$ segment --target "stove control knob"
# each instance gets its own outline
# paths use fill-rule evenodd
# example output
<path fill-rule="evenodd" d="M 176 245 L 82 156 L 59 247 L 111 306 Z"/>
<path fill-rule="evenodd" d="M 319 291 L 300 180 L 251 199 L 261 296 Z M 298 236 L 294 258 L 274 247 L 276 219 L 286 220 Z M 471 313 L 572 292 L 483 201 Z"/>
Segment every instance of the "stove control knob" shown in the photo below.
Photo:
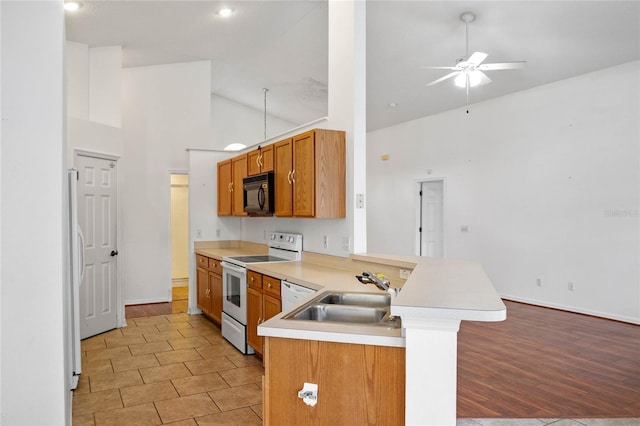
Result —
<path fill-rule="evenodd" d="M 288 238 L 288 242 L 293 243 L 294 239 L 292 236 L 289 236 Z"/>
<path fill-rule="evenodd" d="M 276 234 L 271 234 L 271 240 L 275 240 L 276 238 Z"/>

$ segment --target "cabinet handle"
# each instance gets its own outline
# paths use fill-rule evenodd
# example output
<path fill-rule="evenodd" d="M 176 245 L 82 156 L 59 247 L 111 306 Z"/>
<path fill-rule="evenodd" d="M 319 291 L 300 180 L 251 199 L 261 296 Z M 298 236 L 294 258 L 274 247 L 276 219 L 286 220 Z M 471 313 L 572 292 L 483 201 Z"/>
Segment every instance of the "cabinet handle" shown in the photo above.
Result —
<path fill-rule="evenodd" d="M 289 184 L 292 184 L 291 175 L 292 175 L 292 171 L 290 170 L 288 173 L 287 179 Z"/>
<path fill-rule="evenodd" d="M 295 172 L 295 168 L 293 171 L 292 169 L 291 175 L 291 179 L 292 183 L 296 184 L 295 183 L 295 176 L 294 178 Z"/>
<path fill-rule="evenodd" d="M 257 167 L 260 167 L 261 166 L 260 161 L 260 156 L 256 157 L 256 163 Z"/>
<path fill-rule="evenodd" d="M 262 167 L 263 165 L 263 160 L 262 162 L 263 157 L 261 153 L 258 158 L 259 162 L 259 166 Z"/>
<path fill-rule="evenodd" d="M 230 185 L 230 190 L 228 191 L 233 192 L 233 182 L 232 182 L 228 185 Z"/>
<path fill-rule="evenodd" d="M 267 283 L 267 284 L 270 289 L 272 286 L 270 282 Z"/>

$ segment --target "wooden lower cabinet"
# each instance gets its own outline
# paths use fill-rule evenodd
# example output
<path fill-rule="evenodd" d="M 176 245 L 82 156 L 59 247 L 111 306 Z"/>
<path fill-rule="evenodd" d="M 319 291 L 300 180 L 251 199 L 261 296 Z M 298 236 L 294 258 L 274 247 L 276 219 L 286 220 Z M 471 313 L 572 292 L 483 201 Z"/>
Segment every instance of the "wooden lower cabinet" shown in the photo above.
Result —
<path fill-rule="evenodd" d="M 263 421 L 265 425 L 311 425 L 354 424 L 405 425 L 405 348 L 266 337 L 264 352 L 265 369 Z M 318 384 L 318 397 L 316 406 L 307 406 L 297 395 L 305 382 Z"/>
<path fill-rule="evenodd" d="M 264 338 L 258 335 L 257 328 L 260 324 L 271 318 L 281 312 L 280 280 L 275 278 L 257 273 L 252 271 L 247 271 L 247 278 L 248 283 L 247 294 L 247 343 L 252 346 L 258 355 L 263 356 Z"/>
<path fill-rule="evenodd" d="M 256 353 L 262 355 L 263 338 L 257 334 L 257 326 L 262 322 L 262 292 L 251 287 L 247 288 L 247 343 L 255 349 Z"/>
<path fill-rule="evenodd" d="M 222 282 L 221 267 L 218 260 L 205 257 L 201 255 L 196 255 L 197 273 L 197 306 L 202 310 L 204 314 L 212 319 L 219 324 L 221 323 L 222 307 Z"/>

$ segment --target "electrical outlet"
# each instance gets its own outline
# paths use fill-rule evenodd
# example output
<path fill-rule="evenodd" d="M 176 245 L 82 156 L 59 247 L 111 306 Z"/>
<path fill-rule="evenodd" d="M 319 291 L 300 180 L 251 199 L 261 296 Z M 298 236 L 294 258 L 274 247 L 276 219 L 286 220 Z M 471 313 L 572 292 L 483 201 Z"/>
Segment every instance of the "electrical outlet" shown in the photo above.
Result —
<path fill-rule="evenodd" d="M 197 228 L 196 231 L 196 238 L 202 238 L 202 230 L 199 228 Z"/>
<path fill-rule="evenodd" d="M 575 291 L 575 286 L 573 282 L 568 282 L 568 290 L 571 291 Z"/>
<path fill-rule="evenodd" d="M 263 230 L 263 241 L 266 241 L 267 239 L 267 231 L 265 230 Z"/>
<path fill-rule="evenodd" d="M 216 229 L 216 237 L 219 238 L 221 237 L 221 231 L 220 229 Z"/>
<path fill-rule="evenodd" d="M 468 226 L 464 225 L 460 227 L 460 231 L 464 233 L 467 233 L 469 231 Z"/>
<path fill-rule="evenodd" d="M 539 288 L 540 287 L 542 286 L 542 282 L 541 278 L 537 278 L 536 280 L 536 284 Z"/>
<path fill-rule="evenodd" d="M 349 252 L 350 248 L 350 238 L 348 237 L 342 237 L 342 250 L 346 252 Z"/>
<path fill-rule="evenodd" d="M 400 278 L 403 279 L 408 279 L 410 275 L 411 271 L 404 269 L 400 269 L 399 272 Z"/>
<path fill-rule="evenodd" d="M 329 247 L 329 239 L 327 235 L 323 236 L 323 247 L 324 249 L 328 249 Z"/>

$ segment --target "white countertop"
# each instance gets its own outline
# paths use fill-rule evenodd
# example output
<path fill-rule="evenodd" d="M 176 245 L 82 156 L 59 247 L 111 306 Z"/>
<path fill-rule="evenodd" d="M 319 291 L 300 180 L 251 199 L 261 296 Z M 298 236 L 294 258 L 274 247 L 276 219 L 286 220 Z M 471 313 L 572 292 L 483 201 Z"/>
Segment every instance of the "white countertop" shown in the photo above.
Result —
<path fill-rule="evenodd" d="M 249 269 L 283 280 L 290 281 L 317 290 L 349 291 L 377 293 L 381 291 L 372 285 L 363 285 L 356 280 L 354 271 L 358 270 L 357 260 L 377 263 L 413 270 L 398 296 L 391 302 L 391 315 L 420 320 L 448 320 L 501 321 L 506 318 L 506 308 L 479 262 L 419 257 L 376 254 L 359 254 L 351 257 L 355 267 L 351 271 L 302 261 L 295 262 L 251 263 Z M 324 322 L 288 320 L 282 319 L 293 308 L 272 318 L 259 326 L 258 331 L 259 335 L 267 336 L 388 346 L 405 346 L 402 330 L 375 326 L 348 325 Z M 196 253 L 215 258 L 254 253 L 236 248 L 216 248 L 212 249 L 197 249 Z"/>

